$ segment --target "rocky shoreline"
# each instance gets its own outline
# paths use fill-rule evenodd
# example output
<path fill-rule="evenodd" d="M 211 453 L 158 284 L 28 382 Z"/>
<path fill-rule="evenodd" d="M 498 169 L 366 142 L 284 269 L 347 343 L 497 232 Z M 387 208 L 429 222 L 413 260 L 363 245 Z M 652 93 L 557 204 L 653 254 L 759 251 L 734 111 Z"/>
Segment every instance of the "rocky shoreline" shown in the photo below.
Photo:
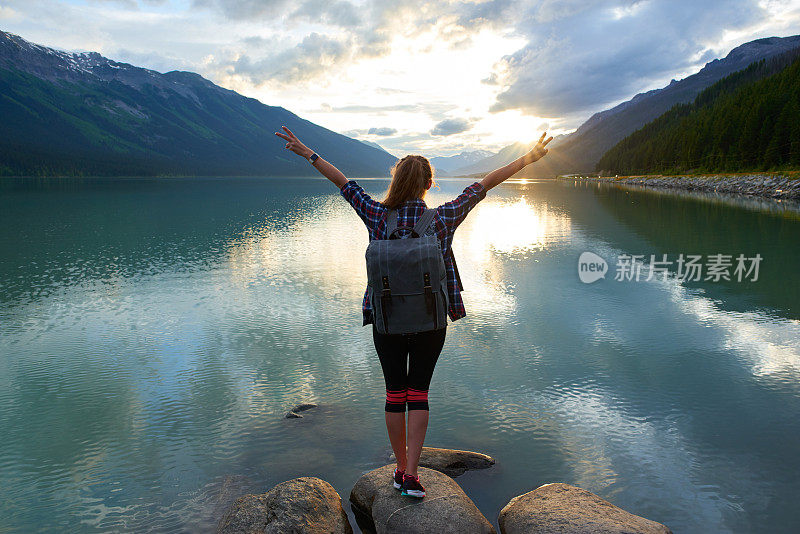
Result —
<path fill-rule="evenodd" d="M 425 447 L 421 459 L 420 475 L 425 482 L 427 496 L 422 499 L 402 496 L 390 483 L 395 464 L 385 465 L 362 474 L 349 495 L 350 505 L 361 532 L 372 534 L 462 534 L 477 533 L 496 534 L 496 530 L 454 479 L 468 470 L 491 468 L 495 463 L 494 458 L 484 454 L 467 451 Z M 498 519 L 501 534 L 545 533 L 608 534 L 638 533 L 671 534 L 671 530 L 664 525 L 630 513 L 584 489 L 562 483 L 548 483 L 514 498 L 501 510 Z M 353 528 L 349 522 L 340 496 L 328 482 L 315 477 L 301 477 L 280 483 L 266 493 L 245 495 L 237 499 L 220 520 L 217 531 L 221 534 L 248 533 L 279 534 L 352 534 Z"/>
<path fill-rule="evenodd" d="M 583 176 L 561 176 L 560 179 L 567 180 L 593 181 L 598 182 L 616 184 L 640 186 L 651 188 L 668 189 L 735 194 L 777 199 L 800 199 L 800 179 L 784 175 L 760 174 L 745 174 L 729 175 L 696 175 L 670 176 L 656 175 L 609 177 Z"/>

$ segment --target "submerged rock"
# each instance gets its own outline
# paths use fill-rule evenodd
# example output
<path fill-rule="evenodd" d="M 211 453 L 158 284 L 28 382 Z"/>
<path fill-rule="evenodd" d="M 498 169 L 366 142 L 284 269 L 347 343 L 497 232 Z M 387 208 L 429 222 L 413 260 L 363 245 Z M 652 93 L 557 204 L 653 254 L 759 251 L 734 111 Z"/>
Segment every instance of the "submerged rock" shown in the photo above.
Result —
<path fill-rule="evenodd" d="M 490 456 L 481 453 L 468 451 L 441 448 L 423 447 L 420 459 L 419 465 L 425 467 L 439 471 L 451 477 L 457 477 L 469 470 L 476 470 L 488 468 L 495 464 L 495 459 Z M 396 459 L 393 453 L 390 457 L 391 462 Z"/>
<path fill-rule="evenodd" d="M 302 403 L 297 405 L 284 415 L 286 419 L 302 418 L 303 416 L 299 412 L 306 411 L 318 407 L 318 405 L 313 403 Z"/>
<path fill-rule="evenodd" d="M 318 407 L 318 404 L 312 403 L 302 403 L 297 405 L 290 411 L 297 413 L 297 412 L 301 412 Z"/>
<path fill-rule="evenodd" d="M 218 526 L 217 532 L 221 534 L 245 533 L 254 534 L 283 534 L 287 533 L 304 534 L 349 534 L 353 532 L 341 503 L 341 498 L 330 484 L 316 477 L 301 477 L 278 484 L 267 493 L 246 495 L 237 499 L 224 515 Z"/>
<path fill-rule="evenodd" d="M 665 525 L 632 514 L 588 491 L 581 488 L 562 483 L 544 484 L 532 491 L 513 498 L 501 511 L 499 517 L 500 530 L 502 534 L 530 534 L 534 533 L 551 534 L 561 533 L 580 534 L 672 534 Z"/>
<path fill-rule="evenodd" d="M 438 471 L 421 467 L 419 471 L 421 482 L 425 486 L 427 496 L 422 499 L 402 496 L 392 485 L 393 465 L 386 465 L 364 474 L 357 482 L 350 494 L 350 502 L 359 526 L 364 533 L 385 534 L 399 533 L 406 534 L 467 534 L 495 533 L 496 531 L 455 481 L 451 478 Z"/>

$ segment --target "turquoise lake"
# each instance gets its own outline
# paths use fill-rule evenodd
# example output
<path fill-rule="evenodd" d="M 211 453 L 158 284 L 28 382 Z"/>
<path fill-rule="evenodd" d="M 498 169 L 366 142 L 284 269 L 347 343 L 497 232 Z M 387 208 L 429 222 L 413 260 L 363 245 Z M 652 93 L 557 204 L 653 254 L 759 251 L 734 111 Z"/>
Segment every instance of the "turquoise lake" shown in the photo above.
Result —
<path fill-rule="evenodd" d="M 385 463 L 390 452 L 383 419 L 384 383 L 369 328 L 361 327 L 361 300 L 365 287 L 366 228 L 335 187 L 322 178 L 128 179 L 4 179 L 0 189 L 0 532 L 194 532 L 212 530 L 228 504 L 243 493 L 264 491 L 287 479 L 310 474 L 331 482 L 345 501 L 360 474 Z M 457 230 L 453 247 L 463 282 L 467 317 L 449 325 L 447 339 L 430 387 L 431 418 L 426 445 L 481 451 L 498 459 L 494 468 L 465 474 L 456 479 L 492 523 L 510 498 L 549 482 L 576 484 L 631 512 L 664 523 L 676 533 L 796 533 L 800 522 L 800 210 L 786 203 L 635 190 L 588 183 L 512 180 L 491 191 Z M 664 256 L 673 261 L 681 254 L 762 257 L 757 279 L 681 281 L 674 267 L 651 278 L 645 264 L 639 280 L 616 280 L 615 270 L 621 255 Z M 608 261 L 608 275 L 589 285 L 578 278 L 578 257 L 587 250 Z M 434 207 L 456 196 L 471 180 L 445 179 L 425 200 Z M 320 403 L 301 420 L 285 420 L 286 410 L 305 400 Z M 387 188 L 387 179 L 357 180 L 378 199 Z"/>

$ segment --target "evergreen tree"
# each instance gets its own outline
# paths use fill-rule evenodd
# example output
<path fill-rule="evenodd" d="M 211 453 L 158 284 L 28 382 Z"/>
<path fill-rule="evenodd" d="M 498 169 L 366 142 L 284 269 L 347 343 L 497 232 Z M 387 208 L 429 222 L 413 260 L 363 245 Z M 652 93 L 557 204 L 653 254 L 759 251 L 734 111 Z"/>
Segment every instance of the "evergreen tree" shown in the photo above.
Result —
<path fill-rule="evenodd" d="M 741 71 L 721 80 L 704 91 L 690 104 L 679 104 L 621 141 L 604 155 L 596 168 L 612 174 L 711 172 L 789 169 L 800 167 L 800 48 L 768 61 L 762 60 Z"/>

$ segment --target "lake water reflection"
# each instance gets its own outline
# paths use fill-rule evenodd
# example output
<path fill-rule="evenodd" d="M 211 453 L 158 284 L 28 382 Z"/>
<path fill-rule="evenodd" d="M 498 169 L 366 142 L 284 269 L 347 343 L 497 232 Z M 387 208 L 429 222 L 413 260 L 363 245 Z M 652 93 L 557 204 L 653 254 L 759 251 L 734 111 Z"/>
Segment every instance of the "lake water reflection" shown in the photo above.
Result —
<path fill-rule="evenodd" d="M 262 491 L 285 479 L 310 474 L 330 481 L 345 499 L 361 472 L 383 464 L 389 451 L 382 416 L 383 381 L 368 328 L 361 328 L 360 302 L 365 286 L 366 228 L 333 187 L 323 179 L 133 179 L 7 180 L 0 187 L 0 396 L 0 526 L 14 530 L 121 531 L 194 531 L 213 527 L 226 505 L 243 492 Z M 491 522 L 509 498 L 547 482 L 561 481 L 582 486 L 632 512 L 665 523 L 676 532 L 789 532 L 800 520 L 794 501 L 800 468 L 800 340 L 799 219 L 794 211 L 693 197 L 562 182 L 511 181 L 490 192 L 456 232 L 454 248 L 465 288 L 466 318 L 453 323 L 431 387 L 430 445 L 480 450 L 498 458 L 495 469 L 465 475 L 458 480 Z M 612 262 L 619 254 L 760 254 L 764 258 L 758 282 L 615 281 L 612 274 L 590 286 L 577 280 L 577 257 L 588 250 Z M 469 181 L 444 179 L 426 200 L 435 206 L 457 195 Z M 316 400 L 321 406 L 302 420 L 284 421 L 285 410 L 303 400 Z M 358 180 L 377 197 L 385 190 L 387 180 Z"/>

